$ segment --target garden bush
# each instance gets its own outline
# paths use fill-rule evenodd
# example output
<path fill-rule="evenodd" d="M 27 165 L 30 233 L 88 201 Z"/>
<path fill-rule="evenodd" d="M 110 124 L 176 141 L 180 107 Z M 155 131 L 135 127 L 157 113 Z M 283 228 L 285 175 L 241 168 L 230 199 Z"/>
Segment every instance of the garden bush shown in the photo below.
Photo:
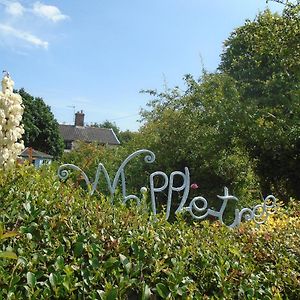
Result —
<path fill-rule="evenodd" d="M 19 166 L 15 169 L 0 175 L 0 222 L 4 232 L 13 232 L 18 235 L 0 241 L 0 251 L 8 251 L 16 253 L 17 259 L 0 258 L 0 299 L 295 299 L 299 298 L 300 282 L 300 212 L 292 200 L 287 208 L 280 208 L 276 214 L 272 215 L 266 224 L 260 226 L 250 223 L 245 223 L 233 230 L 221 225 L 217 222 L 212 223 L 208 221 L 188 223 L 180 216 L 172 223 L 165 221 L 163 215 L 155 218 L 148 212 L 146 203 L 138 207 L 133 203 L 126 207 L 116 200 L 112 206 L 105 196 L 89 196 L 81 187 L 77 187 L 70 181 L 63 183 L 58 180 L 55 167 L 47 167 L 37 170 L 29 166 Z"/>

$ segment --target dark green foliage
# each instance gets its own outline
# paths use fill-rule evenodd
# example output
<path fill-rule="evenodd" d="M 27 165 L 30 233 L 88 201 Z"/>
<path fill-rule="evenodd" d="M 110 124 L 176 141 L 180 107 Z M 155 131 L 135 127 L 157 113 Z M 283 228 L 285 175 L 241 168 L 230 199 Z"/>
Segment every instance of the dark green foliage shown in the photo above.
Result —
<path fill-rule="evenodd" d="M 82 169 L 87 175 L 91 182 L 94 181 L 97 169 L 100 163 L 104 165 L 112 182 L 117 171 L 124 159 L 135 151 L 140 149 L 133 146 L 131 142 L 125 147 L 109 147 L 93 144 L 79 143 L 78 147 L 73 151 L 64 154 L 62 158 L 62 163 L 71 163 L 76 165 Z M 130 162 L 125 168 L 125 173 L 128 193 L 139 193 L 142 186 L 146 186 L 149 187 L 149 174 L 157 169 L 157 164 L 149 164 L 145 163 L 143 154 L 142 155 L 130 161 Z M 109 194 L 104 178 L 104 174 L 100 174 L 103 179 L 99 184 L 97 190 L 103 193 Z M 82 184 L 85 185 L 80 174 L 74 174 L 72 180 L 78 184 Z"/>
<path fill-rule="evenodd" d="M 149 92 L 156 97 L 149 105 L 151 110 L 142 112 L 146 123 L 142 129 L 140 137 L 135 139 L 134 144 L 141 148 L 145 147 L 154 151 L 157 156 L 156 168 L 170 173 L 175 170 L 183 171 L 184 167 L 189 167 L 191 175 L 191 180 L 200 186 L 199 193 L 204 196 L 214 197 L 226 186 L 230 187 L 231 192 L 241 198 L 241 205 L 250 205 L 253 200 L 259 196 L 259 181 L 255 173 L 255 161 L 251 160 L 245 147 L 238 136 L 247 126 L 249 117 L 237 89 L 237 82 L 225 74 L 204 74 L 200 81 L 196 81 L 190 76 L 185 76 L 186 92 L 180 92 L 177 88 L 163 93 Z"/>
<path fill-rule="evenodd" d="M 7 174 L 0 174 L 0 209 L 1 221 L 5 231 L 16 231 L 18 235 L 5 240 L 1 245 L 1 250 L 11 250 L 18 254 L 18 262 L 0 258 L 0 299 L 21 299 L 269 299 L 297 299 L 300 286 L 299 280 L 300 272 L 300 220 L 299 211 L 296 206 L 289 208 L 289 217 L 284 211 L 280 211 L 265 225 L 258 228 L 252 224 L 244 224 L 239 229 L 231 230 L 217 223 L 199 222 L 189 225 L 180 218 L 171 224 L 159 217 L 155 222 L 144 206 L 125 207 L 117 202 L 112 207 L 105 198 L 89 197 L 84 191 L 67 183 L 60 183 L 52 169 L 46 168 L 37 171 L 32 167 L 21 166 Z"/>
<path fill-rule="evenodd" d="M 260 176 L 263 190 L 269 190 L 273 186 L 286 199 L 290 196 L 300 197 L 299 185 L 300 177 L 299 153 L 300 149 L 300 108 L 299 104 L 300 88 L 300 6 L 287 4 L 281 16 L 267 11 L 259 14 L 254 21 L 248 21 L 242 26 L 235 30 L 225 42 L 225 48 L 219 70 L 228 74 L 238 81 L 238 90 L 245 105 L 251 116 L 248 126 L 241 135 L 252 159 L 257 160 L 257 171 Z"/>
<path fill-rule="evenodd" d="M 261 107 L 267 107 L 271 108 L 283 105 L 289 110 L 289 106 L 293 104 L 293 98 L 297 92 L 299 96 L 300 64 L 300 20 L 299 16 L 300 6 L 296 8 L 285 8 L 283 15 L 273 14 L 268 10 L 258 15 L 254 21 L 249 20 L 242 26 L 236 29 L 224 43 L 225 49 L 222 55 L 222 60 L 220 66 L 220 70 L 227 73 L 239 82 L 239 87 L 243 97 L 244 101 L 251 101 Z"/>
<path fill-rule="evenodd" d="M 132 140 L 137 134 L 137 132 L 135 132 L 128 130 L 124 130 L 126 131 L 120 131 L 120 132 L 118 136 L 119 139 L 122 145 L 124 145 Z"/>
<path fill-rule="evenodd" d="M 51 111 L 49 106 L 46 105 L 42 98 L 32 96 L 23 89 L 20 89 L 18 92 L 22 97 L 24 107 L 24 111 L 22 121 L 24 125 L 25 132 L 23 136 L 24 143 L 26 147 L 32 147 L 37 150 L 41 151 L 54 156 L 56 158 L 60 157 L 63 153 L 64 145 L 63 140 L 59 132 L 58 124 Z"/>
<path fill-rule="evenodd" d="M 118 168 L 122 161 L 118 154 L 119 147 L 110 147 L 99 145 L 96 143 L 90 143 L 78 142 L 76 149 L 70 152 L 64 153 L 61 160 L 62 163 L 69 163 L 74 164 L 82 169 L 87 175 L 91 182 L 93 182 L 95 178 L 97 169 L 100 163 L 104 165 L 112 181 Z M 103 179 L 98 186 L 98 192 L 110 194 L 105 183 L 104 176 L 102 173 Z M 75 173 L 71 179 L 78 185 L 86 186 L 82 179 L 81 174 L 77 174 Z"/>
<path fill-rule="evenodd" d="M 141 112 L 145 123 L 138 136 L 125 147 L 128 149 L 149 148 L 157 154 L 157 168 L 169 173 L 175 170 L 182 170 L 187 165 L 190 169 L 193 181 L 199 184 L 202 195 L 216 195 L 225 184 L 239 197 L 243 199 L 242 205 L 249 205 L 258 194 L 275 193 L 287 202 L 290 196 L 300 198 L 300 125 L 300 93 L 300 31 L 299 6 L 287 5 L 282 15 L 274 14 L 268 10 L 258 15 L 254 21 L 248 21 L 233 32 L 225 43 L 225 48 L 220 66 L 221 73 L 209 74 L 205 72 L 198 82 L 190 76 L 185 76 L 186 90 L 182 91 L 178 88 L 171 89 L 161 93 L 151 90 L 146 92 L 153 98 L 148 105 L 150 110 Z"/>
<path fill-rule="evenodd" d="M 272 14 L 269 10 L 259 14 L 254 21 L 248 21 L 242 26 L 234 31 L 226 42 L 219 73 L 209 74 L 204 72 L 200 80 L 195 80 L 190 76 L 185 76 L 186 89 L 182 91 L 178 88 L 170 89 L 160 93 L 152 90 L 146 91 L 152 98 L 148 105 L 149 110 L 142 110 L 143 126 L 124 146 L 115 151 L 108 164 L 116 169 L 118 165 L 126 156 L 139 149 L 145 148 L 153 151 L 158 156 L 154 164 L 145 167 L 141 161 L 136 161 L 128 166 L 131 176 L 128 181 L 130 188 L 138 188 L 145 184 L 145 178 L 152 172 L 160 170 L 168 174 L 176 170 L 184 171 L 184 167 L 189 167 L 191 174 L 191 180 L 200 186 L 199 193 L 210 198 L 220 193 L 224 186 L 228 186 L 231 192 L 241 199 L 240 206 L 249 206 L 268 194 L 274 193 L 285 201 L 292 197 L 300 198 L 300 125 L 299 85 L 300 81 L 300 45 L 299 6 L 291 6 L 287 5 L 282 15 Z M 90 154 L 89 159 L 99 163 L 102 158 Z M 113 123 L 107 121 L 100 125 L 114 127 Z M 93 163 L 93 175 L 97 167 Z M 77 160 L 82 166 L 82 159 Z"/>

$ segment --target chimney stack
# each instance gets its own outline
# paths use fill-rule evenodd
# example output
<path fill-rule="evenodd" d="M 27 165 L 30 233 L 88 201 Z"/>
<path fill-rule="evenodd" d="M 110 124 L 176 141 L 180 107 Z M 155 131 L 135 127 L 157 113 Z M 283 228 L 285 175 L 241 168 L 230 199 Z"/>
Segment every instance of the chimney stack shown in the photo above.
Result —
<path fill-rule="evenodd" d="M 79 110 L 76 114 L 75 112 L 75 126 L 79 126 L 83 127 L 84 125 L 84 116 L 85 116 L 82 110 L 79 113 Z"/>

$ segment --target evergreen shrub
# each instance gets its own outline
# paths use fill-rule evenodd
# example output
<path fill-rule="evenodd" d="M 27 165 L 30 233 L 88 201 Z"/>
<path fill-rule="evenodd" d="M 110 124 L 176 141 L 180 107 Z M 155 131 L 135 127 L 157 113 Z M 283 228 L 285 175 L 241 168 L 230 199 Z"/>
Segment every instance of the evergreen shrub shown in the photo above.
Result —
<path fill-rule="evenodd" d="M 290 200 L 290 207 L 281 209 L 269 219 L 268 223 L 259 227 L 251 223 L 244 223 L 238 228 L 233 230 L 221 225 L 217 222 L 211 223 L 209 221 L 188 223 L 181 216 L 172 223 L 165 221 L 163 214 L 155 220 L 146 209 L 147 205 L 136 206 L 134 202 L 128 206 L 120 204 L 117 197 L 113 206 L 105 196 L 88 196 L 85 190 L 69 182 L 63 183 L 58 180 L 55 167 L 37 170 L 29 166 L 19 166 L 15 169 L 0 175 L 0 221 L 4 232 L 14 232 L 18 235 L 0 241 L 0 251 L 12 251 L 18 256 L 14 259 L 0 258 L 0 299 L 295 299 L 299 298 L 300 282 L 300 213 L 294 202 Z"/>

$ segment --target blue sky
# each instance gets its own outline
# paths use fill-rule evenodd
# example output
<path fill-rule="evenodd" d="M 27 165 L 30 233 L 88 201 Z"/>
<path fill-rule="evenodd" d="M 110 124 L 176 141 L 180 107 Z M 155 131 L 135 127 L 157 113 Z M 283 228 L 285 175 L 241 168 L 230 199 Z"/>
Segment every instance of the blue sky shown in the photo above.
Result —
<path fill-rule="evenodd" d="M 182 86 L 182 76 L 189 73 L 198 78 L 201 73 L 201 56 L 205 67 L 209 71 L 214 71 L 218 67 L 223 42 L 236 27 L 243 25 L 246 19 L 253 19 L 257 13 L 268 7 L 273 11 L 282 9 L 282 5 L 272 2 L 266 4 L 265 0 L 217 0 L 213 1 L 193 0 L 84 0 L 62 1 L 0 0 L 0 68 L 9 71 L 17 89 L 24 87 L 31 95 L 42 97 L 49 106 L 59 122 L 73 123 L 74 110 L 84 110 L 86 123 L 101 122 L 107 119 L 116 122 L 121 129 L 137 130 L 140 124 L 135 121 L 139 118 L 139 111 L 149 100 L 148 96 L 138 92 L 143 89 L 164 89 L 165 83 L 170 88 L 177 85 Z"/>

